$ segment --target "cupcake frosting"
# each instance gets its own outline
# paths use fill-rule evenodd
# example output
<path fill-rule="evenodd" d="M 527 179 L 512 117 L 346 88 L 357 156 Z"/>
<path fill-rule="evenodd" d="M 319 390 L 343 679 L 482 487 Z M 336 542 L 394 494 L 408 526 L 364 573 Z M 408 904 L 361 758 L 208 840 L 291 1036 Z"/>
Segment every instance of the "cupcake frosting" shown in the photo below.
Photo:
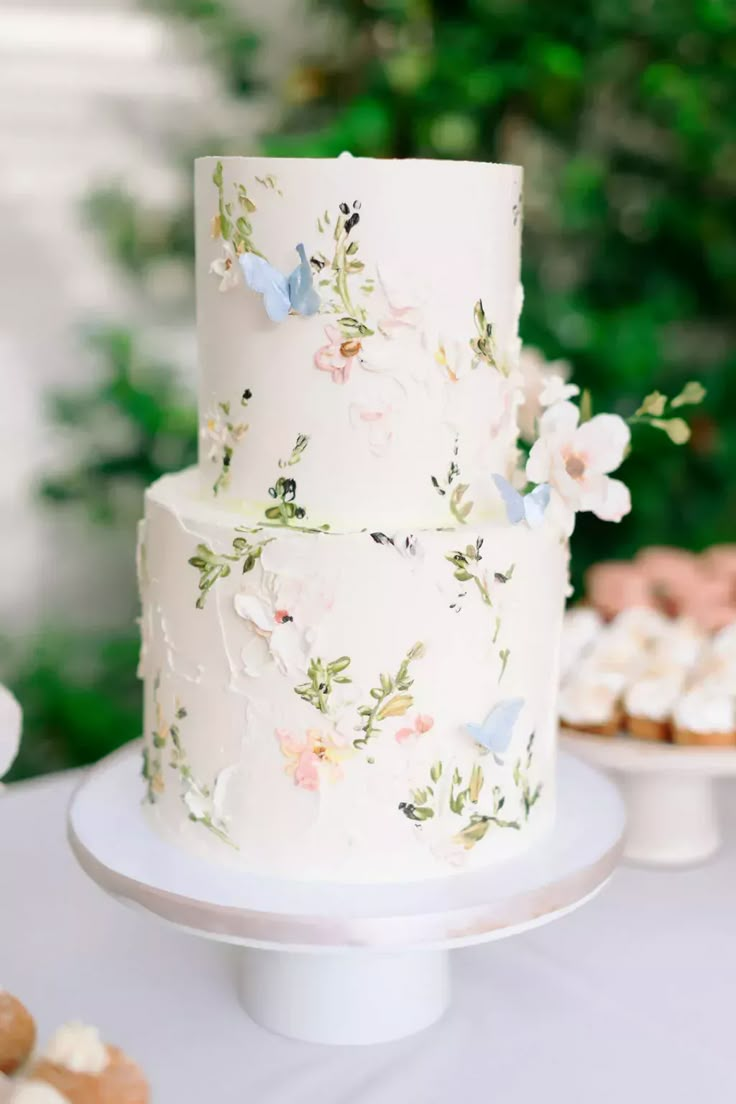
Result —
<path fill-rule="evenodd" d="M 604 724 L 611 720 L 626 682 L 617 672 L 597 671 L 578 671 L 578 676 L 564 684 L 559 694 L 559 714 L 563 720 L 575 725 Z"/>
<path fill-rule="evenodd" d="M 45 1051 L 45 1057 L 51 1062 L 73 1072 L 97 1075 L 103 1072 L 109 1061 L 107 1047 L 102 1041 L 96 1028 L 77 1023 L 70 1023 L 60 1028 L 51 1039 Z"/>
<path fill-rule="evenodd" d="M 732 697 L 723 693 L 716 693 L 702 685 L 689 691 L 679 699 L 674 708 L 674 720 L 677 727 L 681 729 L 701 733 L 717 732 L 724 733 L 736 730 L 736 708 Z"/>
<path fill-rule="evenodd" d="M 645 678 L 638 680 L 627 688 L 624 697 L 624 704 L 626 711 L 630 716 L 646 718 L 662 722 L 669 718 L 682 689 L 682 681 L 679 677 L 666 676 Z"/>

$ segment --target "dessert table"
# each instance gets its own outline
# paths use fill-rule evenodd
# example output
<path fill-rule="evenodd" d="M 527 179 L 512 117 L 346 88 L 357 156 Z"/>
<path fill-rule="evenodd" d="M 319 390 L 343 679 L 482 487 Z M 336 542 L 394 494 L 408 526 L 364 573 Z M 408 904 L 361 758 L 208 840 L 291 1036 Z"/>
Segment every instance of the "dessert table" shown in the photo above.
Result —
<path fill-rule="evenodd" d="M 364 1048 L 330 1048 L 288 1041 L 258 1028 L 241 1011 L 232 978 L 229 948 L 174 931 L 105 897 L 82 873 L 66 844 L 66 807 L 80 774 L 72 772 L 10 787 L 0 795 L 0 982 L 23 999 L 37 1018 L 42 1039 L 63 1021 L 75 1018 L 91 1022 L 140 1062 L 152 1081 L 154 1104 L 186 1104 L 211 1100 L 221 1104 L 391 1104 L 491 1098 L 509 1104 L 665 1100 L 669 1103 L 733 1099 L 736 1083 L 733 1059 L 733 995 L 736 990 L 736 786 L 726 782 L 720 791 L 726 845 L 709 865 L 669 872 L 624 867 L 588 906 L 554 924 L 505 941 L 455 952 L 456 997 L 446 1017 L 427 1031 L 399 1042 Z"/>

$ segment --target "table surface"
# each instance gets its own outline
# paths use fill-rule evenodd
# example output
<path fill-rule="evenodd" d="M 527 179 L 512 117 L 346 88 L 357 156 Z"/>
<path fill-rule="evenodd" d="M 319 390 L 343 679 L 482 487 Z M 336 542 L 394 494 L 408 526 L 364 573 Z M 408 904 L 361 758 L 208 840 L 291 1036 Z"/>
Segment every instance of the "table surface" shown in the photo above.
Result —
<path fill-rule="evenodd" d="M 77 867 L 65 839 L 66 805 L 79 776 L 71 773 L 9 787 L 0 797 L 0 983 L 23 999 L 37 1018 L 41 1040 L 61 1023 L 75 1018 L 93 1023 L 140 1062 L 152 1081 L 154 1104 L 437 1104 L 467 1095 L 472 1102 L 589 1104 L 694 1104 L 730 1104 L 736 1093 L 734 1054 L 736 975 L 736 786 L 727 782 L 719 792 L 726 842 L 718 857 L 702 867 L 673 872 L 622 867 L 601 894 L 583 909 L 548 926 L 504 941 L 453 952 L 455 990 L 451 1009 L 437 1026 L 406 1040 L 369 1048 L 327 1048 L 289 1041 L 260 1030 L 240 1011 L 232 978 L 232 949 L 175 931 L 106 897 Z"/>

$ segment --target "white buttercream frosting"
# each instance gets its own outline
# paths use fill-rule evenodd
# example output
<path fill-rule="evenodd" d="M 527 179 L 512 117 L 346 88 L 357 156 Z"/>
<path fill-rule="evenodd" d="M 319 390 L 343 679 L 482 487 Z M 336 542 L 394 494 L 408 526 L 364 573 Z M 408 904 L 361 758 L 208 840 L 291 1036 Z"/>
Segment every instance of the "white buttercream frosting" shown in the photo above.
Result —
<path fill-rule="evenodd" d="M 579 667 L 574 676 L 564 683 L 560 692 L 558 708 L 562 720 L 577 726 L 588 724 L 598 725 L 607 723 L 615 714 L 617 705 L 625 686 L 625 677 L 619 672 L 601 669 L 586 665 Z"/>
<path fill-rule="evenodd" d="M 158 481 L 147 493 L 145 535 L 147 572 L 143 587 L 145 726 L 153 823 L 181 846 L 214 860 L 274 874 L 337 880 L 373 881 L 439 876 L 455 868 L 441 856 L 459 850 L 466 867 L 501 860 L 527 844 L 550 824 L 553 798 L 557 661 L 567 573 L 567 549 L 547 526 L 467 525 L 460 530 L 412 530 L 411 554 L 403 537 L 371 532 L 316 534 L 274 527 L 255 531 L 242 516 L 196 500 L 197 473 L 190 471 Z M 524 701 L 505 753 L 493 758 L 475 742 L 468 725 L 482 726 L 496 705 L 514 698 Z M 470 820 L 492 815 L 494 785 L 506 796 L 503 819 L 520 825 L 512 830 Z M 236 540 L 260 546 L 251 569 L 243 573 Z M 527 819 L 517 765 L 539 797 Z M 384 707 L 366 746 L 360 743 L 366 713 Z M 231 569 L 216 578 L 209 573 L 213 561 Z M 467 790 L 474 767 L 473 795 L 456 800 L 455 792 Z M 531 733 L 535 733 L 531 766 L 526 766 Z M 404 664 L 403 688 L 393 685 Z M 456 844 L 461 831 L 474 828 L 469 837 Z"/>
<path fill-rule="evenodd" d="M 520 380 L 483 362 L 478 371 L 470 342 L 478 335 L 475 307 L 481 298 L 496 357 L 503 368 L 516 344 L 521 221 L 519 211 L 522 171 L 519 167 L 466 162 L 371 159 L 286 159 L 205 156 L 195 166 L 196 278 L 202 432 L 200 462 L 202 494 L 212 500 L 225 444 L 232 447 L 225 485 L 219 484 L 216 501 L 269 503 L 269 489 L 281 473 L 297 479 L 300 504 L 313 522 L 356 528 L 368 525 L 390 532 L 409 523 L 427 526 L 455 524 L 449 509 L 451 487 L 442 496 L 430 478 L 443 485 L 452 462 L 460 468 L 454 483 L 469 484 L 467 499 L 480 519 L 498 511 L 491 473 L 508 475 L 515 458 Z M 222 277 L 223 240 L 213 236 L 213 217 L 218 214 L 218 189 L 212 178 L 222 164 L 224 200 L 251 223 L 251 245 L 284 274 L 295 268 L 298 242 L 315 261 L 314 284 L 323 304 L 310 318 L 291 315 L 276 325 L 267 317 L 262 296 L 246 287 L 231 249 L 225 292 L 210 266 Z M 279 469 L 300 434 L 310 439 L 297 468 Z M 336 253 L 335 225 L 350 217 L 349 253 Z M 250 209 L 241 210 L 238 187 L 246 188 Z M 437 279 L 439 258 L 450 279 Z M 345 279 L 335 286 L 336 260 Z M 446 213 L 438 228 L 437 211 Z M 242 406 L 244 388 L 251 397 Z"/>
<path fill-rule="evenodd" d="M 676 674 L 663 676 L 645 677 L 636 681 L 626 689 L 624 696 L 624 705 L 628 715 L 662 721 L 668 719 L 681 692 L 683 679 Z"/>
<path fill-rule="evenodd" d="M 99 1074 L 107 1067 L 109 1060 L 107 1048 L 95 1027 L 76 1023 L 70 1023 L 59 1028 L 48 1043 L 44 1053 L 47 1059 L 76 1073 Z"/>
<path fill-rule="evenodd" d="M 676 726 L 681 729 L 701 733 L 724 733 L 736 731 L 736 708 L 733 697 L 724 693 L 719 694 L 706 687 L 699 687 L 691 690 L 682 696 L 675 706 L 673 715 Z"/>

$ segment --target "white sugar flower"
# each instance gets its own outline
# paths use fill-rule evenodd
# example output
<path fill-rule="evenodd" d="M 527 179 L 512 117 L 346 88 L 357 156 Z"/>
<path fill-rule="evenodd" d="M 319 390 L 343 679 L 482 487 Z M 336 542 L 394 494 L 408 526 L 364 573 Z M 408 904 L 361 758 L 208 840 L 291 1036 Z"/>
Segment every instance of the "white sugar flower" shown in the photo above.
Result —
<path fill-rule="evenodd" d="M 618 521 L 631 510 L 630 494 L 625 484 L 609 477 L 609 473 L 618 468 L 624 458 L 630 439 L 630 431 L 625 421 L 617 415 L 601 414 L 579 425 L 580 412 L 574 404 L 564 400 L 549 407 L 539 420 L 539 438 L 532 447 L 526 467 L 527 479 L 535 483 L 550 483 L 561 510 L 563 525 L 568 533 L 573 532 L 575 511 L 590 511 L 603 520 Z"/>
<path fill-rule="evenodd" d="M 514 377 L 518 379 L 523 393 L 523 402 L 519 411 L 519 430 L 523 439 L 530 442 L 536 439 L 538 420 L 541 416 L 544 408 L 556 402 L 573 397 L 579 390 L 573 385 L 567 384 L 571 369 L 568 361 L 560 360 L 547 362 L 539 350 L 527 346 L 519 347 L 513 363 Z M 558 390 L 561 384 L 563 390 Z"/>
<path fill-rule="evenodd" d="M 580 392 L 579 386 L 571 383 L 566 383 L 562 375 L 551 374 L 545 380 L 539 396 L 539 403 L 544 409 L 557 403 L 569 400 L 577 396 Z"/>
<path fill-rule="evenodd" d="M 220 278 L 219 291 L 224 292 L 236 286 L 239 282 L 239 266 L 237 262 L 237 255 L 231 243 L 223 239 L 222 245 L 223 255 L 210 264 L 209 272 Z"/>

